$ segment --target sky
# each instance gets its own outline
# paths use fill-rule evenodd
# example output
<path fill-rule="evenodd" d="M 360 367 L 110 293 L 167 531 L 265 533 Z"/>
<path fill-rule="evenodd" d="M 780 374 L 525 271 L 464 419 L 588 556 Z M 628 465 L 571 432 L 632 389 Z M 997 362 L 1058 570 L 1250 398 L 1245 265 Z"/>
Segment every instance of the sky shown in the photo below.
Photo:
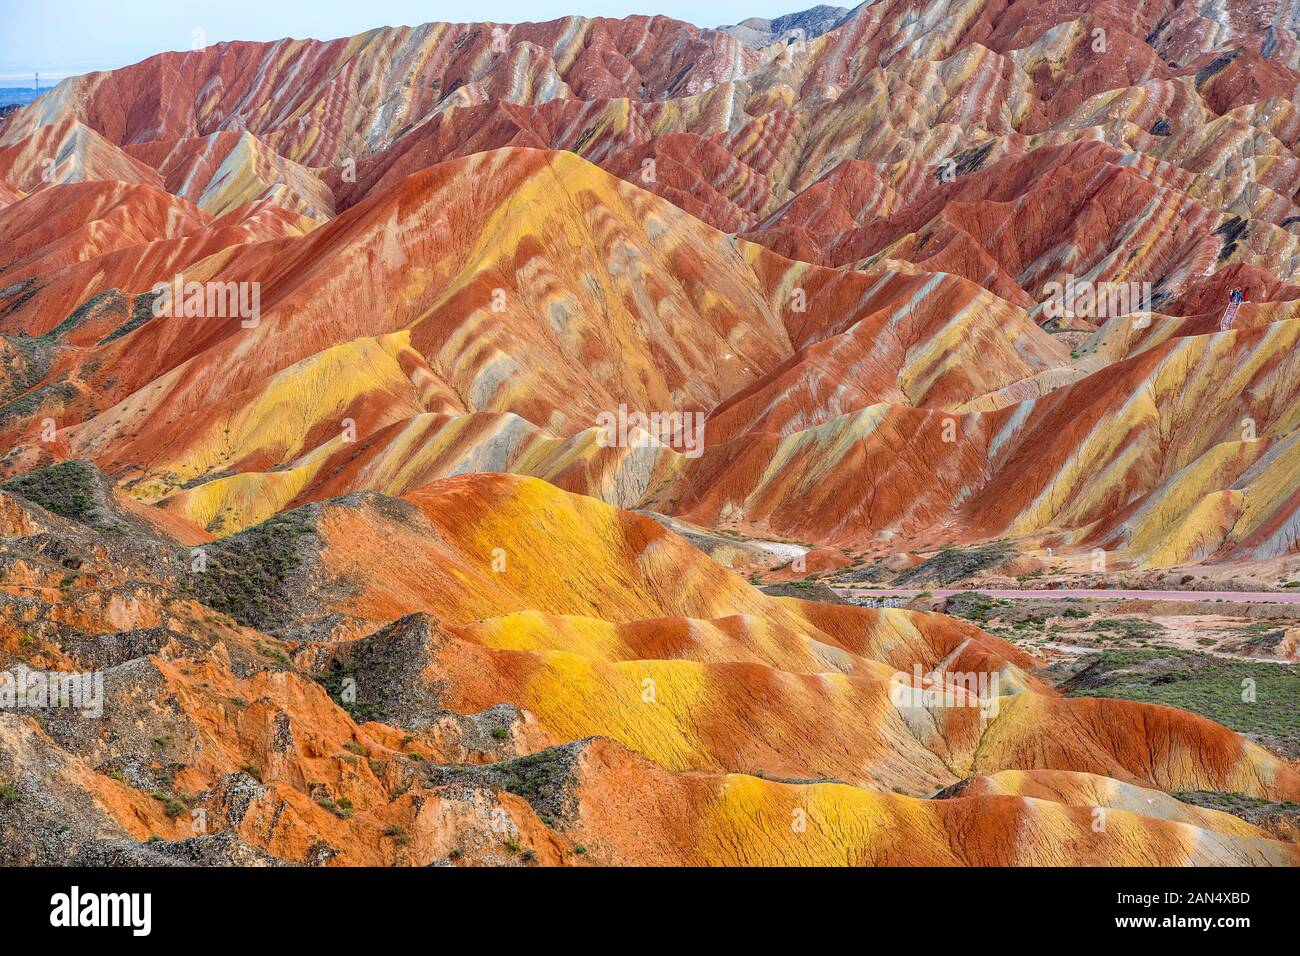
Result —
<path fill-rule="evenodd" d="M 31 86 L 33 71 L 40 70 L 42 87 L 70 75 L 128 65 L 160 52 L 193 48 L 197 29 L 208 43 L 236 40 L 268 41 L 286 37 L 325 39 L 353 35 L 378 26 L 412 25 L 433 21 L 510 23 L 549 20 L 568 15 L 623 17 L 632 14 L 662 14 L 707 27 L 734 23 L 752 16 L 771 17 L 816 5 L 818 0 L 498 0 L 460 4 L 437 0 L 227 0 L 196 2 L 186 0 L 0 0 L 0 86 Z"/>

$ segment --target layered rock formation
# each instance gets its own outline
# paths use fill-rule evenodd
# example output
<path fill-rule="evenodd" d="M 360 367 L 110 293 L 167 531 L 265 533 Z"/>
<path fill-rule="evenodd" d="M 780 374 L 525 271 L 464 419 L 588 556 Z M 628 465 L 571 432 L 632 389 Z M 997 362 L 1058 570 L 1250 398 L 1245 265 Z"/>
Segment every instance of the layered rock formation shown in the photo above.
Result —
<path fill-rule="evenodd" d="M 0 771 L 22 797 L 0 813 L 24 860 L 425 863 L 439 860 L 642 863 L 1290 863 L 1296 854 L 1245 824 L 1153 791 L 1237 791 L 1283 801 L 1300 793 L 1294 768 L 1210 721 L 1153 707 L 1060 698 L 1031 674 L 1036 660 L 952 618 L 826 606 L 762 595 L 634 508 L 713 533 L 802 542 L 823 556 L 1006 539 L 1063 553 L 1103 549 L 1119 567 L 1272 559 L 1297 551 L 1300 364 L 1298 44 L 1284 12 L 1238 0 L 1210 8 L 936 0 L 866 4 L 705 31 L 664 17 L 386 28 L 343 40 L 223 44 L 70 80 L 0 120 L 0 454 L 4 663 L 106 670 L 113 719 L 84 727 L 65 714 L 1 717 Z M 890 680 L 913 666 L 999 677 L 999 706 L 898 706 Z M 1230 329 L 1219 328 L 1232 289 L 1245 293 Z M 196 808 L 214 821 L 209 834 L 189 830 Z M 622 792 L 643 800 L 629 829 Z M 187 571 L 195 547 L 212 569 Z"/>
<path fill-rule="evenodd" d="M 884 534 L 922 548 L 945 540 L 1027 535 L 1060 548 L 1101 546 L 1139 567 L 1276 556 L 1294 545 L 1292 489 L 1248 469 L 1286 468 L 1296 384 L 1286 354 L 1295 310 L 1296 140 L 1294 34 L 1247 4 L 1228 9 L 1217 32 L 1173 9 L 1089 13 L 937 3 L 863 5 L 823 35 L 758 49 L 663 18 L 385 29 L 346 41 L 224 45 L 69 81 L 9 117 L 0 135 L 0 177 L 11 200 L 5 215 L 0 327 L 11 353 L 24 336 L 44 337 L 0 416 L 11 473 L 61 455 L 91 456 L 137 495 L 219 530 L 233 531 L 295 502 L 366 487 L 392 493 L 467 467 L 531 473 L 623 506 L 649 507 L 746 532 L 861 548 Z M 145 291 L 182 273 L 187 281 L 259 284 L 268 322 L 252 331 L 226 321 L 147 322 Z M 618 406 L 709 415 L 704 461 L 651 449 L 598 449 L 584 431 Z M 870 502 L 884 480 L 890 501 L 834 515 L 781 504 L 805 495 Z M 1032 326 L 1097 331 L 1074 352 Z M 1231 332 L 1216 335 L 1230 288 L 1248 291 Z M 361 431 L 343 459 L 331 437 L 345 418 Z M 1182 377 L 1193 367 L 1204 380 L 1191 422 Z M 305 408 L 288 383 L 329 380 Z M 268 429 L 259 420 L 286 399 L 297 410 Z M 46 420 L 57 423 L 59 442 L 31 441 Z M 181 485 L 230 474 L 214 487 L 178 494 Z M 1235 442 L 1234 469 L 1216 466 Z"/>
<path fill-rule="evenodd" d="M 482 863 L 831 864 L 1297 864 L 1300 852 L 1235 817 L 1182 805 L 1159 791 L 1228 790 L 1281 801 L 1300 798 L 1300 773 L 1217 723 L 1176 710 L 1113 700 L 1063 699 L 1027 672 L 1034 659 L 972 625 L 939 615 L 864 609 L 765 596 L 656 523 L 528 477 L 477 474 L 445 479 L 400 499 L 367 493 L 293 510 L 240 534 L 210 543 L 179 526 L 149 526 L 87 466 L 83 520 L 62 519 L 22 496 L 65 502 L 31 480 L 0 498 L 5 531 L 0 648 L 34 668 L 103 671 L 102 719 L 52 706 L 0 715 L 0 771 L 7 782 L 0 828 L 7 862 L 166 861 L 166 854 L 203 861 L 419 865 L 444 860 Z"/>

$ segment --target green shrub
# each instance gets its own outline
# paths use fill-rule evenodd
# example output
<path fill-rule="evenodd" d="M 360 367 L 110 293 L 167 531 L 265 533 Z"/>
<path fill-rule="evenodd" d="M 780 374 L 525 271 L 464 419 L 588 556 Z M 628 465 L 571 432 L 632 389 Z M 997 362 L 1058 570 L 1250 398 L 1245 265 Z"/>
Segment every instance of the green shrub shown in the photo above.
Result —
<path fill-rule="evenodd" d="M 98 522 L 94 514 L 95 468 L 89 462 L 75 460 L 62 462 L 20 476 L 0 484 L 0 489 L 24 498 L 61 517 L 103 530 L 115 530 L 116 526 Z"/>

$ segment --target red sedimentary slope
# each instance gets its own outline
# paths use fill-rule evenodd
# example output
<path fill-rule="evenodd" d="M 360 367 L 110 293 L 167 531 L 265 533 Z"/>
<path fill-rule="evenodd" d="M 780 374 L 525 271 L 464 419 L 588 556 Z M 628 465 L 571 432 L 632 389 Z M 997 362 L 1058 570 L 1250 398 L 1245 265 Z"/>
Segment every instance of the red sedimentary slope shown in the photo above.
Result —
<path fill-rule="evenodd" d="M 333 213 L 334 198 L 314 171 L 282 157 L 248 132 L 223 131 L 203 137 L 178 140 L 159 140 L 126 147 L 126 153 L 158 170 L 168 191 L 188 199 L 209 213 L 219 216 L 249 202 L 268 199 L 286 209 L 316 219 L 328 219 Z"/>
<path fill-rule="evenodd" d="M 0 335 L 54 336 L 9 381 L 0 421 L 10 472 L 65 455 L 90 455 L 135 492 L 216 530 L 235 530 L 290 504 L 361 488 L 397 493 L 467 466 L 532 474 L 627 506 L 649 506 L 765 534 L 859 547 L 887 533 L 921 547 L 939 540 L 1028 535 L 1067 547 L 1099 544 L 1145 565 L 1279 555 L 1293 547 L 1294 488 L 1286 482 L 1296 383 L 1286 356 L 1295 316 L 1300 125 L 1293 30 L 1247 3 L 1196 17 L 1172 3 L 1125 11 L 941 1 L 867 5 L 815 40 L 751 50 L 731 36 L 657 17 L 382 29 L 348 40 L 226 44 L 71 80 L 11 116 L 0 134 Z M 172 279 L 259 284 L 262 324 L 149 322 L 146 291 Z M 703 459 L 656 449 L 598 447 L 592 425 L 620 407 L 708 415 Z M 1071 301 L 1059 316 L 1051 291 L 1074 280 L 1123 284 L 1124 296 Z M 1232 288 L 1247 290 L 1233 334 L 1209 342 Z M 1033 324 L 1099 331 L 1083 350 L 1035 332 Z M 1244 418 L 1257 436 L 1222 474 L 1217 467 Z M 1183 369 L 1198 369 L 1195 408 L 1179 397 Z M 703 224 L 743 236 L 779 257 L 714 233 Z M 38 441 L 43 421 L 57 422 L 59 440 Z M 571 153 L 625 181 L 603 179 Z"/>
<path fill-rule="evenodd" d="M 344 206 L 422 166 L 476 151 L 515 144 L 573 150 L 726 230 L 756 227 L 784 251 L 808 256 L 883 255 L 915 261 L 936 251 L 901 245 L 848 235 L 884 217 L 895 231 L 903 209 L 947 204 L 956 180 L 987 169 L 1011 189 L 1045 179 L 1050 156 L 1021 167 L 1015 159 L 1040 148 L 1100 140 L 1137 161 L 1129 173 L 1156 186 L 1172 176 L 1167 201 L 1205 206 L 1186 229 L 1204 236 L 1238 216 L 1257 245 L 1295 211 L 1295 34 L 1246 2 L 1231 3 L 1212 18 L 1188 17 L 1173 3 L 1122 11 L 935 1 L 920 9 L 901 1 L 862 7 L 836 29 L 805 43 L 750 50 L 730 36 L 662 18 L 571 19 L 514 26 L 441 24 L 379 30 L 348 40 L 226 44 L 187 54 L 163 54 L 131 68 L 73 80 L 14 116 L 0 144 L 24 142 L 42 127 L 73 122 L 175 176 L 180 156 L 226 151 L 221 138 L 248 140 L 246 152 L 277 160 L 286 202 L 304 201 L 294 182 L 319 170 Z M 948 259 L 1001 296 L 1041 298 L 1041 276 L 1018 274 L 1005 249 L 989 248 L 987 224 L 977 218 L 953 224 Z M 831 216 L 814 223 L 785 204 L 819 188 L 826 176 L 857 180 Z M 1285 274 L 1295 253 L 1236 241 L 1227 254 Z M 1160 255 L 1125 266 L 1123 277 L 1155 282 L 1164 276 Z M 1155 228 L 1168 217 L 1133 200 L 1134 183 L 1112 198 L 1134 201 L 1138 227 Z M 1024 225 L 1049 236 L 1067 224 L 1047 216 Z M 1088 228 L 1108 242 L 1124 227 L 1109 219 Z M 1075 171 L 1081 183 L 1105 170 L 1088 162 Z M 1265 246 L 1292 243 L 1283 227 Z M 260 158 L 250 154 L 233 165 L 246 170 Z M 1066 271 L 1075 264 L 1055 261 L 1039 267 Z"/>
<path fill-rule="evenodd" d="M 0 177 L 12 188 L 28 192 L 53 184 L 111 180 L 161 187 L 161 178 L 152 167 L 135 160 L 91 128 L 70 117 L 55 123 L 39 126 L 21 140 L 6 139 L 10 144 L 0 149 Z"/>
<path fill-rule="evenodd" d="M 188 278 L 259 282 L 262 312 L 254 329 L 229 320 L 158 319 L 142 323 L 131 335 L 60 355 L 77 365 L 52 369 L 47 383 L 78 381 L 97 395 L 106 415 L 66 427 L 68 447 L 165 494 L 194 477 L 233 466 L 240 472 L 292 461 L 312 449 L 329 454 L 342 418 L 352 418 L 368 449 L 392 425 L 425 413 L 509 412 L 568 437 L 587 432 L 610 407 L 717 410 L 719 431 L 767 429 L 774 426 L 749 404 L 727 408 L 757 389 L 780 389 L 799 375 L 819 382 L 809 410 L 822 419 L 881 399 L 941 405 L 965 402 L 1066 362 L 1066 354 L 1023 314 L 961 279 L 844 275 L 782 260 L 755 246 L 735 243 L 692 217 L 568 154 L 516 149 L 480 154 L 425 170 L 296 241 L 222 236 L 226 252 L 201 243 L 211 232 L 151 246 L 148 259 L 124 255 L 98 266 L 96 296 L 117 287 L 111 268 L 146 266 L 151 283 L 183 270 Z M 40 295 L 17 305 L 7 320 L 29 334 L 48 332 Z M 858 365 L 877 386 L 839 398 L 831 380 Z M 899 325 L 899 346 L 871 355 L 869 331 Z M 380 310 L 341 316 L 331 305 L 341 296 L 382 303 Z M 340 377 L 330 373 L 347 355 L 377 349 L 374 359 Z M 977 370 L 976 356 L 1014 340 L 1021 344 Z M 288 398 L 302 405 L 302 418 L 266 417 Z M 12 427 L 15 437 L 52 410 L 37 406 Z M 919 323 L 903 309 L 923 301 L 931 320 Z M 571 201 L 550 201 L 558 189 Z"/>
<path fill-rule="evenodd" d="M 238 530 L 291 504 L 364 488 L 397 493 L 466 467 L 527 473 L 627 506 L 650 506 L 704 523 L 844 545 L 861 545 L 886 532 L 932 542 L 934 529 L 955 526 L 968 539 L 1086 529 L 1107 547 L 1130 547 L 1134 559 L 1164 565 L 1215 555 L 1269 556 L 1286 550 L 1293 502 L 1284 481 L 1297 380 L 1289 356 L 1295 323 L 1287 303 L 1252 304 L 1240 317 L 1241 330 L 1211 338 L 1189 319 L 1177 332 L 1167 319 L 1107 324 L 1090 358 L 1076 362 L 1020 308 L 951 273 L 831 270 L 791 261 L 728 239 L 686 214 L 568 154 L 516 149 L 477 154 L 417 173 L 308 234 L 274 204 L 242 208 L 210 224 L 166 216 L 147 244 L 126 245 L 28 280 L 3 319 L 16 332 L 61 334 L 44 375 L 28 375 L 24 403 L 3 424 L 14 445 L 10 468 L 30 467 L 49 454 L 93 457 L 134 491 L 214 530 Z M 142 289 L 177 274 L 259 285 L 262 313 L 252 329 L 230 319 L 154 318 L 120 287 Z M 703 448 L 605 447 L 595 426 L 618 406 L 707 414 Z M 1238 475 L 1259 461 L 1259 479 L 1227 510 L 1204 499 L 1237 480 L 1216 467 L 1245 416 L 1255 421 L 1255 440 L 1243 444 Z M 89 254 L 62 239 L 40 248 L 37 227 L 10 271 L 17 278 L 47 262 Z M 1143 526 L 1107 533 L 1129 508 L 1150 515 Z M 41 442 L 38 424 L 50 417 L 60 424 L 59 443 Z M 336 301 L 380 302 L 379 310 L 339 313 Z M 1253 393 L 1223 386 L 1245 375 L 1257 382 Z M 59 323 L 50 305 L 84 303 Z"/>
<path fill-rule="evenodd" d="M 163 53 L 127 70 L 92 74 L 60 87 L 10 120 L 3 133 L 7 142 L 23 136 L 55 115 L 71 116 L 121 146 L 205 136 L 222 128 L 248 130 L 287 159 L 319 167 L 369 154 L 436 110 L 496 100 L 542 102 L 559 97 L 593 99 L 624 95 L 652 99 L 693 94 L 744 74 L 760 58 L 730 36 L 660 17 L 611 20 L 573 17 L 541 24 L 505 25 L 478 24 L 385 28 L 344 40 L 217 44 L 188 54 Z"/>

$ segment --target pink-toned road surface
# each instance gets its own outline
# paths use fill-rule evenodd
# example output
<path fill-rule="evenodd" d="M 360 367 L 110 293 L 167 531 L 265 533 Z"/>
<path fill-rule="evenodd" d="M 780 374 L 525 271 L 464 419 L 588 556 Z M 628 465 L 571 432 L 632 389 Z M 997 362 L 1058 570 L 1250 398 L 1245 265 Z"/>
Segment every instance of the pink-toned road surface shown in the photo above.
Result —
<path fill-rule="evenodd" d="M 1238 311 L 1240 303 L 1236 301 L 1231 300 L 1221 317 L 1219 328 L 1220 331 L 1226 331 L 1230 329 Z"/>
<path fill-rule="evenodd" d="M 955 594 L 974 591 L 992 598 L 1054 600 L 1059 599 L 1185 601 L 1222 601 L 1245 603 L 1259 603 L 1268 602 L 1300 604 L 1300 593 L 1286 592 L 1121 590 L 1117 589 L 1049 589 L 995 590 L 969 587 L 957 589 L 933 589 L 929 592 L 937 597 L 947 597 Z M 847 595 L 887 598 L 892 597 L 913 597 L 926 592 L 922 590 L 894 589 L 869 589 L 845 587 L 835 587 L 836 592 Z"/>

